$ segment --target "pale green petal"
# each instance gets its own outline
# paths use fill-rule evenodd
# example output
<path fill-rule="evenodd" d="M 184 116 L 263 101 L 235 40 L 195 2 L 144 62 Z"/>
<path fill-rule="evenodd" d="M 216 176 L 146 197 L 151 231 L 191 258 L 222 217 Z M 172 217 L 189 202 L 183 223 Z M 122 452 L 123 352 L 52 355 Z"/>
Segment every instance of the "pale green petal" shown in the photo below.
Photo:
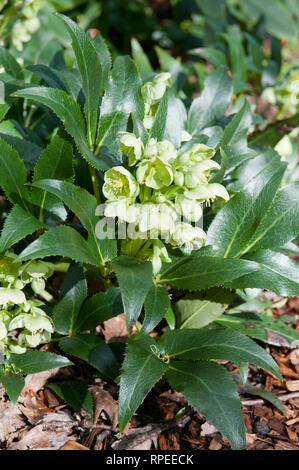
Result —
<path fill-rule="evenodd" d="M 0 340 L 4 339 L 7 335 L 7 330 L 5 325 L 4 322 L 0 321 Z"/>
<path fill-rule="evenodd" d="M 8 288 L 0 287 L 0 304 L 3 305 L 9 304 L 26 305 L 26 299 L 25 295 L 21 290 Z"/>

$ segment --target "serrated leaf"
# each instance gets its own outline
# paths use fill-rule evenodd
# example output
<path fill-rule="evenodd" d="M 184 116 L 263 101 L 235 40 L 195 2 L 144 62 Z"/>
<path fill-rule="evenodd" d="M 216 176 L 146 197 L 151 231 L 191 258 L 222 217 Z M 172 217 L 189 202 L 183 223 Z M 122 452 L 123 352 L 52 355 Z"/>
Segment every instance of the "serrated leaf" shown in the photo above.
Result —
<path fill-rule="evenodd" d="M 278 409 L 288 418 L 288 413 L 286 408 L 283 404 L 281 400 L 273 393 L 267 390 L 260 389 L 248 383 L 243 384 L 243 382 L 239 385 L 240 381 L 238 376 L 235 373 L 233 377 L 235 381 L 239 386 L 239 394 L 240 393 L 245 394 L 255 395 L 253 396 L 259 396 L 265 400 L 271 403 Z M 244 404 L 246 407 L 246 402 Z"/>
<path fill-rule="evenodd" d="M 143 49 L 138 41 L 134 38 L 132 38 L 131 41 L 132 55 L 134 60 L 137 65 L 138 69 L 140 73 L 149 73 L 153 72 L 153 69 L 149 60 Z"/>
<path fill-rule="evenodd" d="M 271 205 L 280 184 L 286 166 L 277 159 L 273 158 L 255 177 L 250 183 L 245 186 L 244 190 L 235 195 L 218 213 L 211 224 L 207 234 L 206 245 L 212 245 L 217 254 L 221 254 L 224 258 L 241 256 L 243 252 L 246 252 L 250 246 L 251 240 L 255 240 L 255 233 L 260 233 L 258 226 L 261 224 L 261 232 L 267 232 L 267 228 L 263 227 L 263 219 L 267 210 Z"/>
<path fill-rule="evenodd" d="M 170 307 L 170 301 L 168 291 L 166 287 L 160 287 L 153 285 L 150 289 L 146 297 L 145 302 L 145 315 L 141 331 L 143 334 L 150 333 L 161 321 Z"/>
<path fill-rule="evenodd" d="M 298 347 L 299 343 L 299 333 L 294 329 L 287 325 L 278 318 L 270 317 L 268 315 L 250 312 L 241 313 L 228 315 L 222 315 L 215 321 L 222 326 L 229 328 L 235 329 L 249 336 L 267 343 L 276 345 L 277 346 L 292 348 Z"/>
<path fill-rule="evenodd" d="M 74 331 L 77 318 L 83 302 L 87 295 L 87 285 L 83 268 L 79 263 L 71 265 L 62 285 L 61 292 L 61 297 L 59 301 L 55 306 L 53 310 L 53 318 L 55 329 L 59 334 L 72 334 Z"/>
<path fill-rule="evenodd" d="M 124 309 L 126 316 L 126 321 L 128 329 L 130 329 L 139 316 L 144 302 L 148 292 L 153 283 L 152 264 L 149 262 L 140 262 L 135 258 L 131 258 L 124 256 L 122 256 L 112 261 L 111 264 L 113 269 L 116 274 L 120 287 Z"/>
<path fill-rule="evenodd" d="M 102 68 L 95 48 L 91 40 L 85 32 L 73 21 L 68 17 L 64 15 L 59 15 L 66 25 L 72 41 L 72 45 L 76 58 L 78 68 L 82 78 L 83 92 L 85 96 L 85 113 L 87 122 L 88 138 L 89 144 L 92 145 L 95 141 L 100 99 L 103 90 L 102 85 Z"/>
<path fill-rule="evenodd" d="M 55 88 L 57 88 L 66 91 L 64 84 L 57 73 L 56 74 L 57 71 L 46 65 L 42 64 L 35 64 L 27 66 L 27 69 L 36 74 L 44 80 L 50 87 Z"/>
<path fill-rule="evenodd" d="M 46 178 L 50 178 L 62 180 L 72 180 L 74 175 L 73 162 L 73 153 L 72 145 L 64 139 L 62 139 L 59 135 L 55 135 L 53 139 L 43 151 L 40 156 L 34 170 L 33 182 Z M 64 215 L 60 221 L 64 221 L 67 215 L 63 205 L 58 198 L 38 188 L 33 188 L 31 195 L 32 201 L 39 209 L 39 216 L 40 220 L 45 219 L 50 224 L 57 219 L 57 210 Z"/>
<path fill-rule="evenodd" d="M 18 399 L 25 385 L 25 381 L 24 379 L 21 375 L 17 374 L 9 373 L 5 373 L 0 371 L 0 382 L 4 388 L 10 400 L 13 407 L 17 404 Z"/>
<path fill-rule="evenodd" d="M 6 219 L 1 233 L 0 242 L 0 253 L 2 253 L 9 249 L 10 247 L 21 240 L 27 236 L 40 229 L 44 228 L 44 225 L 18 205 L 15 205 Z"/>
<path fill-rule="evenodd" d="M 67 132 L 73 137 L 80 152 L 89 163 L 96 168 L 104 171 L 109 168 L 106 163 L 95 156 L 90 152 L 86 136 L 86 131 L 85 122 L 80 107 L 72 97 L 62 90 L 44 87 L 32 87 L 16 91 L 15 95 L 32 100 L 49 107 L 58 117 L 64 125 Z"/>
<path fill-rule="evenodd" d="M 122 432 L 130 419 L 133 415 L 146 396 L 155 384 L 163 375 L 168 370 L 168 365 L 164 363 L 154 355 L 151 349 L 156 345 L 155 341 L 148 336 L 144 336 L 129 340 L 128 347 L 122 369 L 123 370 L 120 381 L 119 402 L 119 427 Z"/>
<path fill-rule="evenodd" d="M 177 391 L 182 393 L 192 407 L 198 412 L 204 414 L 208 421 L 212 423 L 222 435 L 228 439 L 233 449 L 239 449 L 244 448 L 246 444 L 244 419 L 241 409 L 242 406 L 238 396 L 236 388 L 229 372 L 223 367 L 215 363 L 209 362 L 192 363 L 179 361 L 171 364 L 166 376 L 171 386 Z"/>
<path fill-rule="evenodd" d="M 265 212 L 249 243 L 242 252 L 242 256 L 248 252 L 256 251 L 260 249 L 274 249 L 278 246 L 281 246 L 295 238 L 299 231 L 299 182 L 295 182 L 286 186 L 278 191 L 269 208 Z"/>
<path fill-rule="evenodd" d="M 238 39 L 235 34 L 221 33 L 219 34 L 225 39 L 228 45 L 231 67 L 231 71 L 233 79 L 234 87 L 234 93 L 238 93 L 246 88 L 247 70 L 248 66 L 247 59 L 242 43 Z"/>
<path fill-rule="evenodd" d="M 98 265 L 98 260 L 95 258 L 86 241 L 77 231 L 70 227 L 64 226 L 60 226 L 56 228 L 52 228 L 45 233 L 25 248 L 20 254 L 20 259 L 25 260 L 41 258 L 49 256 L 57 256 L 68 257 L 80 263 L 86 263 L 94 265 Z"/>
<path fill-rule="evenodd" d="M 108 148 L 118 159 L 120 159 L 118 145 L 118 135 L 120 131 L 125 131 L 127 126 L 128 116 L 124 112 L 118 111 L 114 111 L 110 113 L 101 116 L 99 124 L 97 144 L 98 148 L 104 146 Z"/>
<path fill-rule="evenodd" d="M 43 189 L 54 195 L 63 201 L 77 216 L 80 220 L 82 224 L 86 229 L 88 233 L 88 244 L 99 264 L 113 257 L 115 252 L 116 240 L 112 239 L 107 239 L 101 240 L 96 237 L 96 226 L 99 221 L 99 219 L 96 214 L 98 204 L 94 196 L 84 189 L 67 182 L 53 179 L 46 179 L 34 183 L 33 186 Z"/>
<path fill-rule="evenodd" d="M 22 79 L 23 77 L 23 73 L 21 67 L 15 58 L 7 49 L 2 46 L 0 46 L 0 63 L 4 68 L 6 72 L 6 73 L 11 75 L 15 78 L 18 79 Z"/>
<path fill-rule="evenodd" d="M 160 350 L 169 356 L 185 360 L 206 360 L 210 359 L 225 360 L 236 362 L 246 362 L 254 364 L 271 372 L 281 379 L 281 375 L 279 367 L 269 354 L 252 340 L 237 331 L 219 328 L 215 329 L 203 328 L 205 329 L 186 329 L 166 332 L 160 339 L 158 343 Z"/>
<path fill-rule="evenodd" d="M 28 190 L 25 186 L 27 179 L 26 169 L 24 164 L 15 150 L 4 140 L 0 137 L 0 163 L 1 167 L 0 176 L 0 185 L 6 194 L 7 198 L 12 202 L 18 204 L 28 211 L 28 201 L 29 197 Z"/>
<path fill-rule="evenodd" d="M 255 155 L 255 151 L 249 148 L 247 144 L 247 134 L 252 122 L 250 107 L 246 99 L 244 105 L 232 119 L 230 123 L 225 127 L 223 135 L 219 145 L 225 152 L 228 157 L 228 170 L 231 170 Z"/>
<path fill-rule="evenodd" d="M 216 320 L 224 311 L 228 306 L 234 295 L 228 290 L 216 288 L 204 292 L 188 294 L 178 301 L 175 306 L 178 328 L 201 328 Z"/>
<path fill-rule="evenodd" d="M 233 89 L 232 88 L 232 82 L 227 73 L 227 69 L 225 66 L 221 66 L 210 74 L 205 81 L 204 89 L 200 97 L 193 100 L 188 117 L 188 131 L 195 136 L 202 128 L 212 126 L 217 120 L 221 118 L 228 107 L 231 101 Z"/>
<path fill-rule="evenodd" d="M 253 275 L 249 274 L 236 279 L 231 283 L 225 283 L 225 286 L 231 288 L 233 286 L 240 289 L 249 288 L 261 288 L 271 290 L 281 296 L 299 296 L 299 266 L 288 257 L 282 254 L 269 250 L 261 250 L 253 254 L 247 254 L 245 257 L 260 264 L 263 268 L 259 271 L 255 272 Z"/>
<path fill-rule="evenodd" d="M 84 331 L 93 329 L 105 321 L 123 312 L 123 307 L 120 293 L 120 289 L 116 287 L 112 287 L 105 292 L 100 292 L 94 295 L 85 301 L 79 315 L 75 325 L 75 331 Z"/>
<path fill-rule="evenodd" d="M 249 273 L 261 269 L 259 264 L 246 261 L 248 260 L 231 259 L 212 256 L 187 256 L 180 262 L 167 269 L 159 276 L 161 281 L 172 286 L 184 289 L 193 290 L 199 290 L 220 285 L 227 281 L 240 277 L 240 272 Z"/>
<path fill-rule="evenodd" d="M 110 52 L 105 40 L 103 38 L 100 33 L 101 32 L 97 32 L 96 36 L 93 40 L 93 44 L 96 50 L 102 69 L 102 86 L 103 90 L 106 90 L 109 78 L 109 75 L 111 67 L 112 61 Z"/>
<path fill-rule="evenodd" d="M 116 111 L 122 112 L 128 116 L 132 112 L 136 113 L 142 120 L 144 112 L 144 105 L 141 93 L 141 81 L 135 64 L 129 56 L 120 56 L 116 58 L 113 66 L 107 90 L 103 98 L 101 106 L 101 117 Z"/>
<path fill-rule="evenodd" d="M 166 92 L 160 102 L 156 113 L 154 119 L 152 126 L 149 132 L 149 136 L 150 138 L 154 138 L 158 140 L 162 140 L 165 132 L 167 115 L 168 111 L 168 93 Z"/>
<path fill-rule="evenodd" d="M 56 354 L 43 351 L 29 350 L 24 353 L 20 354 L 11 354 L 7 361 L 8 364 L 14 364 L 16 367 L 21 369 L 23 374 L 32 374 L 55 368 L 65 367 L 72 364 L 68 359 L 62 356 Z"/>

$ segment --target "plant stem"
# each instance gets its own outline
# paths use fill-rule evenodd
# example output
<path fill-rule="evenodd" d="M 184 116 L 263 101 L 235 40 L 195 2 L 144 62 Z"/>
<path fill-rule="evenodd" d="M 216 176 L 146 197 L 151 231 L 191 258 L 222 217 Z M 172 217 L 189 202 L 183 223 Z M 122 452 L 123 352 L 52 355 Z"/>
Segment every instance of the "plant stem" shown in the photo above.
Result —
<path fill-rule="evenodd" d="M 91 166 L 89 166 L 89 169 L 92 183 L 93 187 L 94 194 L 96 198 L 98 204 L 101 204 L 101 199 L 98 184 L 98 180 L 96 170 Z"/>

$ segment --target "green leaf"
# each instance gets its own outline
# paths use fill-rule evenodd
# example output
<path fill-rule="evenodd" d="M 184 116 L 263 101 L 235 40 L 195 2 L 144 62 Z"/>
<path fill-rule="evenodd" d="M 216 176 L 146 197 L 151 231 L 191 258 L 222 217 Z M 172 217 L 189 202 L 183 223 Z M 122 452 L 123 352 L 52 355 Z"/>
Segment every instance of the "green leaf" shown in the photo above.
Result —
<path fill-rule="evenodd" d="M 192 255 L 185 258 L 180 262 L 169 268 L 160 275 L 161 282 L 179 288 L 193 290 L 199 290 L 220 285 L 227 281 L 232 280 L 241 276 L 240 272 L 246 274 L 261 269 L 257 263 L 250 262 L 246 260 L 232 259 L 210 256 L 200 256 Z"/>
<path fill-rule="evenodd" d="M 141 262 L 134 258 L 130 258 L 125 256 L 121 256 L 111 262 L 112 267 L 117 277 L 121 292 L 124 309 L 126 316 L 127 327 L 130 329 L 136 320 L 137 320 L 148 292 L 153 283 L 152 264 L 149 262 Z"/>
<path fill-rule="evenodd" d="M 128 117 L 124 112 L 116 111 L 101 116 L 99 124 L 97 144 L 99 149 L 102 145 L 103 146 L 107 147 L 112 153 L 114 155 L 120 159 L 119 154 L 118 137 L 119 131 L 125 131 L 126 129 Z"/>
<path fill-rule="evenodd" d="M 17 404 L 18 399 L 25 385 L 25 381 L 23 377 L 21 375 L 17 374 L 9 373 L 5 373 L 0 371 L 0 382 L 4 388 L 10 400 L 13 407 Z"/>
<path fill-rule="evenodd" d="M 250 394 L 255 396 L 259 396 L 265 400 L 271 403 L 276 407 L 288 418 L 288 415 L 287 410 L 279 398 L 273 393 L 267 390 L 260 389 L 248 383 L 242 384 L 239 385 L 240 381 L 238 379 L 238 375 L 237 377 L 235 373 L 233 377 L 235 381 L 239 386 L 239 393 L 246 394 Z M 246 402 L 244 404 L 246 407 Z"/>
<path fill-rule="evenodd" d="M 194 53 L 197 53 L 206 60 L 207 60 L 212 63 L 215 67 L 219 67 L 221 65 L 227 65 L 227 61 L 226 56 L 223 52 L 212 47 L 203 47 L 205 48 L 196 49 L 195 48 Z"/>
<path fill-rule="evenodd" d="M 83 269 L 79 263 L 71 265 L 62 285 L 61 292 L 61 298 L 55 306 L 53 310 L 53 318 L 55 329 L 59 334 L 72 334 L 74 331 L 77 318 L 83 302 L 87 295 L 87 285 Z"/>
<path fill-rule="evenodd" d="M 295 182 L 286 186 L 278 191 L 271 204 L 264 214 L 249 243 L 242 252 L 243 255 L 248 252 L 256 251 L 260 249 L 274 249 L 278 246 L 282 246 L 295 238 L 299 231 L 299 182 Z"/>
<path fill-rule="evenodd" d="M 20 259 L 25 260 L 41 258 L 49 256 L 59 256 L 68 257 L 80 263 L 86 263 L 94 265 L 98 265 L 98 260 L 95 258 L 86 241 L 77 231 L 70 227 L 64 226 L 58 226 L 60 227 L 50 229 L 40 237 L 25 248 L 20 255 Z"/>
<path fill-rule="evenodd" d="M 188 294 L 176 303 L 175 307 L 177 322 L 179 328 L 201 328 L 216 320 L 224 311 L 228 306 L 234 295 L 228 290 L 215 288 L 210 290 L 198 293 Z"/>
<path fill-rule="evenodd" d="M 244 85 L 246 89 L 247 69 L 248 65 L 247 63 L 247 59 L 242 43 L 238 39 L 235 34 L 220 33 L 220 36 L 224 38 L 228 44 L 229 52 L 231 67 L 231 71 L 233 79 L 234 87 L 234 92 L 237 93 L 244 90 Z"/>
<path fill-rule="evenodd" d="M 141 332 L 145 334 L 151 332 L 161 321 L 170 307 L 170 301 L 168 291 L 166 287 L 160 287 L 153 285 L 150 289 L 146 297 L 145 302 L 145 315 L 142 327 Z"/>
<path fill-rule="evenodd" d="M 28 190 L 25 186 L 27 179 L 26 169 L 24 164 L 15 150 L 4 140 L 0 137 L 0 163 L 1 167 L 0 176 L 0 185 L 6 194 L 7 198 L 12 202 L 18 204 L 28 211 L 28 204 L 26 201 L 29 197 Z"/>
<path fill-rule="evenodd" d="M 97 32 L 95 39 L 94 38 L 92 42 L 97 52 L 98 58 L 100 62 L 102 69 L 102 90 L 106 90 L 108 83 L 109 77 L 112 61 L 110 52 L 105 40 L 103 38 L 99 32 Z"/>
<path fill-rule="evenodd" d="M 0 63 L 4 68 L 6 72 L 6 73 L 11 75 L 15 78 L 18 79 L 22 79 L 23 77 L 23 73 L 21 67 L 15 58 L 7 49 L 2 46 L 0 46 Z"/>
<path fill-rule="evenodd" d="M 245 100 L 244 105 L 232 119 L 228 126 L 225 127 L 223 135 L 219 145 L 229 157 L 228 165 L 228 169 L 231 170 L 242 163 L 244 161 L 254 156 L 255 153 L 252 149 L 248 148 L 247 141 L 247 134 L 252 122 L 252 116 L 248 102 Z"/>
<path fill-rule="evenodd" d="M 87 123 L 89 145 L 91 145 L 95 142 L 97 124 L 100 98 L 103 90 L 102 85 L 102 68 L 95 48 L 91 40 L 85 32 L 73 21 L 68 17 L 64 15 L 58 15 L 65 22 L 72 41 L 72 45 L 76 58 L 78 68 L 82 78 L 83 92 L 85 96 L 85 112 Z"/>
<path fill-rule="evenodd" d="M 149 132 L 149 137 L 157 139 L 158 141 L 163 139 L 166 127 L 166 123 L 168 112 L 168 93 L 166 92 L 160 102 L 156 113 L 154 119 L 152 126 Z"/>
<path fill-rule="evenodd" d="M 33 100 L 48 107 L 57 115 L 64 125 L 66 130 L 74 139 L 79 151 L 88 162 L 88 163 L 96 168 L 105 171 L 110 167 L 105 162 L 96 157 L 90 152 L 86 136 L 85 122 L 80 107 L 72 97 L 62 90 L 44 87 L 32 87 L 16 91 L 15 95 L 18 96 Z"/>
<path fill-rule="evenodd" d="M 292 348 L 298 347 L 299 343 L 299 333 L 293 328 L 287 325 L 282 321 L 277 318 L 271 317 L 265 314 L 261 314 L 250 312 L 241 313 L 228 315 L 222 315 L 215 321 L 222 326 L 233 329 L 235 329 L 249 336 L 267 343 L 276 345 L 276 346 Z"/>
<path fill-rule="evenodd" d="M 148 73 L 153 72 L 153 69 L 149 60 L 139 42 L 134 38 L 132 38 L 131 41 L 132 55 L 134 60 L 137 65 L 138 69 L 140 73 Z"/>
<path fill-rule="evenodd" d="M 93 416 L 93 407 L 91 394 L 87 387 L 87 384 L 79 380 L 74 380 L 76 381 L 59 382 L 47 384 L 47 388 L 49 388 L 53 391 L 76 411 L 82 408 L 89 412 Z"/>
<path fill-rule="evenodd" d="M 175 147 L 179 148 L 181 143 L 181 139 L 182 131 L 184 127 L 187 116 L 186 110 L 183 102 L 179 99 L 173 96 L 168 96 L 168 106 L 166 120 L 165 130 L 164 135 L 164 139 L 171 141 L 175 146 Z"/>
<path fill-rule="evenodd" d="M 86 229 L 88 233 L 88 244 L 99 264 L 100 264 L 109 259 L 112 254 L 112 257 L 115 251 L 116 240 L 112 239 L 99 240 L 96 235 L 96 226 L 100 219 L 96 215 L 97 203 L 96 198 L 84 189 L 64 181 L 47 179 L 36 182 L 32 186 L 37 187 L 49 192 L 60 199 L 69 207 L 71 211 L 75 213 L 80 220 L 82 224 Z"/>
<path fill-rule="evenodd" d="M 81 331 L 92 330 L 105 321 L 123 312 L 123 306 L 121 300 L 120 289 L 116 287 L 112 287 L 105 292 L 100 292 L 94 295 L 85 301 L 76 322 L 75 329 L 77 331 Z"/>
<path fill-rule="evenodd" d="M 141 81 L 135 64 L 131 58 L 127 56 L 120 56 L 116 58 L 113 66 L 107 90 L 103 98 L 101 106 L 101 117 L 116 111 L 122 112 L 128 116 L 132 112 L 136 113 L 142 120 L 144 112 L 144 105 L 141 93 Z"/>
<path fill-rule="evenodd" d="M 262 348 L 253 341 L 244 335 L 236 331 L 220 328 L 209 330 L 208 327 L 203 329 L 186 329 L 166 332 L 159 340 L 158 345 L 162 352 L 169 356 L 185 360 L 206 360 L 210 359 L 225 360 L 239 363 L 244 362 L 251 363 L 271 372 L 281 379 L 281 375 L 279 367 L 269 354 Z"/>
<path fill-rule="evenodd" d="M 250 12 L 254 11 L 254 13 L 256 20 L 263 15 L 265 19 L 266 25 L 266 29 L 272 34 L 280 39 L 293 39 L 297 37 L 298 33 L 298 29 L 296 24 L 292 17 L 291 13 L 283 2 L 279 0 L 264 0 L 262 3 L 258 0 L 248 0 L 243 7 L 246 11 L 248 7 Z"/>
<path fill-rule="evenodd" d="M 97 370 L 101 375 L 115 380 L 119 374 L 120 364 L 114 353 L 109 345 L 105 343 L 101 337 L 90 334 L 80 334 L 73 337 L 66 337 L 61 339 L 59 343 L 62 349 L 69 354 L 80 358 L 86 361 Z"/>
<path fill-rule="evenodd" d="M 23 374 L 32 374 L 55 368 L 65 367 L 73 364 L 69 360 L 62 356 L 56 354 L 43 351 L 29 350 L 24 353 L 20 354 L 11 354 L 7 362 L 9 364 L 14 364 L 14 366 L 21 369 Z"/>
<path fill-rule="evenodd" d="M 207 420 L 213 424 L 222 435 L 228 439 L 233 449 L 240 449 L 245 447 L 246 443 L 244 420 L 241 409 L 242 405 L 239 399 L 235 385 L 228 371 L 223 367 L 215 363 L 209 362 L 189 363 L 191 362 L 176 362 L 171 364 L 166 376 L 171 386 L 177 391 L 183 394 L 191 406 L 198 412 L 204 414 Z"/>
<path fill-rule="evenodd" d="M 152 349 L 156 347 L 155 340 L 147 336 L 133 338 L 129 341 L 127 351 L 122 369 L 123 370 L 120 381 L 119 402 L 119 427 L 122 432 L 133 415 L 157 381 L 161 378 L 168 368 L 168 365 L 163 362 L 154 355 Z"/>
<path fill-rule="evenodd" d="M 217 254 L 227 257 L 235 257 L 240 256 L 250 248 L 251 244 L 251 240 L 255 241 L 256 233 L 260 236 L 260 234 L 267 233 L 267 227 L 265 228 L 263 223 L 263 219 L 267 210 L 271 205 L 280 184 L 286 166 L 277 159 L 273 157 L 257 176 L 246 185 L 244 191 L 238 193 L 219 211 L 210 226 L 207 234 L 206 245 L 212 245 Z"/>
<path fill-rule="evenodd" d="M 231 288 L 232 284 L 236 288 L 261 288 L 271 290 L 281 296 L 299 296 L 299 266 L 287 256 L 270 250 L 261 250 L 253 254 L 246 254 L 247 258 L 260 264 L 264 268 L 252 274 L 249 274 L 236 279 L 231 283 L 226 282 L 225 286 Z"/>
<path fill-rule="evenodd" d="M 34 170 L 33 182 L 43 179 L 53 179 L 70 180 L 74 177 L 72 144 L 56 134 L 41 154 Z"/>
<path fill-rule="evenodd" d="M 44 228 L 44 225 L 27 212 L 21 207 L 17 205 L 15 205 L 6 219 L 1 233 L 0 242 L 0 253 L 7 251 L 10 247 L 21 240 L 27 236 L 40 229 Z"/>
<path fill-rule="evenodd" d="M 200 97 L 193 100 L 188 117 L 188 131 L 194 135 L 198 133 L 201 129 L 206 128 L 212 125 L 223 116 L 231 101 L 233 89 L 232 88 L 232 82 L 227 73 L 227 69 L 225 66 L 221 66 L 209 75 L 206 79 L 204 89 Z"/>
<path fill-rule="evenodd" d="M 34 170 L 33 182 L 46 178 L 65 180 L 72 180 L 74 175 L 73 162 L 73 151 L 71 143 L 70 143 L 56 134 L 49 144 L 41 154 Z M 56 219 L 57 210 L 60 209 L 61 213 L 65 212 L 64 206 L 57 198 L 50 194 L 37 188 L 33 188 L 31 195 L 33 203 L 40 208 L 39 216 L 41 221 L 44 217 L 49 223 L 53 218 Z M 62 221 L 66 218 L 66 214 L 62 220 Z M 53 159 L 53 155 L 55 155 L 55 159 Z"/>
<path fill-rule="evenodd" d="M 36 64 L 32 65 L 28 65 L 27 69 L 41 77 L 50 87 L 55 88 L 57 88 L 66 91 L 64 84 L 57 73 L 56 74 L 57 71 L 46 65 L 40 64 Z"/>

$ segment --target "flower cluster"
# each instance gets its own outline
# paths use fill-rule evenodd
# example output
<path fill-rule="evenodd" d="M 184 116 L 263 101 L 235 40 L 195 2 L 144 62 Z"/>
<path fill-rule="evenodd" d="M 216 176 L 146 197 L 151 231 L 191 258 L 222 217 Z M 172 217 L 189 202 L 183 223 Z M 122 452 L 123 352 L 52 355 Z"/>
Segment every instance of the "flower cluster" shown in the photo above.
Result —
<path fill-rule="evenodd" d="M 22 264 L 14 253 L 7 253 L 0 261 L 0 351 L 3 351 L 7 356 L 11 353 L 19 354 L 25 352 L 27 347 L 35 347 L 50 340 L 53 329 L 52 321 L 41 308 L 43 304 L 36 300 L 27 300 L 25 293 L 22 291 L 29 282 L 34 292 L 40 294 L 45 290 L 45 279 L 53 274 L 53 270 L 52 265 L 43 261 L 35 260 Z M 19 330 L 18 336 L 12 334 L 15 330 Z"/>
<path fill-rule="evenodd" d="M 22 51 L 23 49 L 23 43 L 28 42 L 31 38 L 32 34 L 36 32 L 40 25 L 39 19 L 37 17 L 38 12 L 45 2 L 44 0 L 26 0 L 21 2 L 16 2 L 15 7 L 17 15 L 18 13 L 19 18 L 14 24 L 12 28 L 11 35 L 12 42 L 14 46 L 17 50 Z"/>
<path fill-rule="evenodd" d="M 299 74 L 298 70 L 290 74 L 288 78 L 285 83 L 274 88 L 270 87 L 265 89 L 262 94 L 262 98 L 263 98 L 271 104 L 275 105 L 279 105 L 280 111 L 280 115 L 286 112 L 292 115 L 298 112 L 299 98 Z"/>
<path fill-rule="evenodd" d="M 152 260 L 155 274 L 160 271 L 162 262 L 170 262 L 165 243 L 189 252 L 202 246 L 206 235 L 199 223 L 202 216 L 202 203 L 208 203 L 218 197 L 228 200 L 228 193 L 222 185 L 209 182 L 211 171 L 219 169 L 219 164 L 212 159 L 216 151 L 204 144 L 194 142 L 191 135 L 183 131 L 181 140 L 183 145 L 178 149 L 168 140 L 158 141 L 154 138 L 148 138 L 145 143 L 133 133 L 125 132 L 120 133 L 119 146 L 123 154 L 127 157 L 128 167 L 122 166 L 113 167 L 105 173 L 105 181 L 103 187 L 103 193 L 106 198 L 105 216 L 115 218 L 129 223 L 127 234 L 130 239 L 122 242 L 122 253 Z M 156 76 L 152 82 L 147 82 L 142 88 L 142 93 L 145 103 L 145 112 L 144 125 L 148 131 L 153 122 L 159 101 L 163 96 L 170 81 L 170 74 L 163 73 Z"/>

